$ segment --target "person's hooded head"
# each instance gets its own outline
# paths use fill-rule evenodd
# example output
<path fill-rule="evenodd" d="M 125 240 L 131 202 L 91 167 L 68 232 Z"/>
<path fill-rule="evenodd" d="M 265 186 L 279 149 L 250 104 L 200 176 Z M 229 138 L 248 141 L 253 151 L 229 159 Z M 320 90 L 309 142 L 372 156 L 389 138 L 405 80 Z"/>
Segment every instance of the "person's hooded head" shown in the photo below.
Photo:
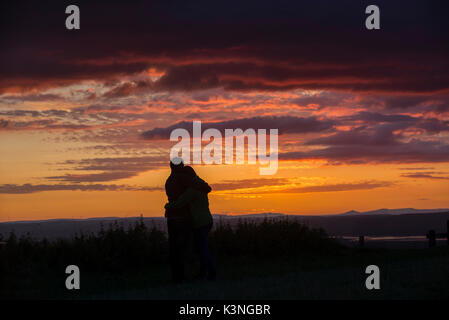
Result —
<path fill-rule="evenodd" d="M 170 167 L 172 172 L 177 172 L 181 170 L 184 166 L 183 159 L 178 157 L 176 157 L 170 160 Z"/>

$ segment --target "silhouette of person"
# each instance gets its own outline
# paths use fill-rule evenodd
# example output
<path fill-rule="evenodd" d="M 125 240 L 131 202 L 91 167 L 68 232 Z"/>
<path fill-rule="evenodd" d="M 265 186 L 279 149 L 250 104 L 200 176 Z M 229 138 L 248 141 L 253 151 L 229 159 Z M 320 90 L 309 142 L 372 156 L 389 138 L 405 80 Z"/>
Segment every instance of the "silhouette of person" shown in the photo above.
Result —
<path fill-rule="evenodd" d="M 195 173 L 194 169 L 189 166 L 185 166 L 178 171 L 178 178 L 184 191 L 176 200 L 170 201 L 164 206 L 167 210 L 184 208 L 188 206 L 191 219 L 191 225 L 193 229 L 194 242 L 196 251 L 198 255 L 200 263 L 200 269 L 196 279 L 204 279 L 215 280 L 216 276 L 216 269 L 215 264 L 209 250 L 208 241 L 208 234 L 212 227 L 213 221 L 209 207 L 208 194 L 211 190 L 210 186 Z"/>
<path fill-rule="evenodd" d="M 185 277 L 184 272 L 184 259 L 188 244 L 191 238 L 191 219 L 188 205 L 187 205 L 175 208 L 166 208 L 165 213 L 166 218 L 169 244 L 169 257 L 172 275 L 172 280 L 176 283 L 183 282 Z M 180 173 L 184 165 L 182 159 L 176 158 L 170 161 L 171 174 L 167 179 L 165 185 L 166 194 L 170 203 L 178 199 L 181 194 L 186 190 L 186 188 L 181 181 Z"/>

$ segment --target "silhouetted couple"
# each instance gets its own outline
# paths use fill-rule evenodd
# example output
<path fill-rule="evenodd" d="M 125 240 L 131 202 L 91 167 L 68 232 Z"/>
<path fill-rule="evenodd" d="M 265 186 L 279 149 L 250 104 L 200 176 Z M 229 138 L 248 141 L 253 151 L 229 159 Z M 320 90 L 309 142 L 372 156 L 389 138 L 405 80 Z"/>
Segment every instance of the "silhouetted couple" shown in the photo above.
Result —
<path fill-rule="evenodd" d="M 209 208 L 208 194 L 212 189 L 206 182 L 196 175 L 195 171 L 189 166 L 184 166 L 181 158 L 177 158 L 170 161 L 171 173 L 166 182 L 165 188 L 169 203 L 165 204 L 169 242 L 170 261 L 174 283 L 179 283 L 185 280 L 184 267 L 184 261 L 193 234 L 195 249 L 200 261 L 200 270 L 195 279 L 204 279 L 215 280 L 216 276 L 216 268 L 208 247 L 208 234 L 212 227 L 213 221 Z"/>

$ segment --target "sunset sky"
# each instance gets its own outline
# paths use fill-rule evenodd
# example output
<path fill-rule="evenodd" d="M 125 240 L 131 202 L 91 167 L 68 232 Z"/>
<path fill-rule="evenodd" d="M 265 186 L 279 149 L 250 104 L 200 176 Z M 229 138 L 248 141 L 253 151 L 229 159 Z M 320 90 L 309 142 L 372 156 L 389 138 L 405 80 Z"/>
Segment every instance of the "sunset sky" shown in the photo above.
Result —
<path fill-rule="evenodd" d="M 194 165 L 195 171 L 214 188 L 210 195 L 211 211 L 216 214 L 241 214 L 271 212 L 291 214 L 332 214 L 353 210 L 364 211 L 382 208 L 449 208 L 449 73 L 448 4 L 442 1 L 387 1 L 375 1 L 381 10 L 381 30 L 368 31 L 365 27 L 367 1 L 200 1 L 132 1 L 125 5 L 112 1 L 21 1 L 1 5 L 0 98 L 0 221 L 117 216 L 162 216 L 166 197 L 163 187 L 169 172 L 169 150 L 175 143 L 168 140 L 171 130 L 178 127 L 191 128 L 192 121 L 201 120 L 206 126 L 218 128 L 279 129 L 279 169 L 274 176 L 260 176 L 259 165 Z M 65 6 L 77 3 L 81 12 L 81 30 L 66 30 Z"/>

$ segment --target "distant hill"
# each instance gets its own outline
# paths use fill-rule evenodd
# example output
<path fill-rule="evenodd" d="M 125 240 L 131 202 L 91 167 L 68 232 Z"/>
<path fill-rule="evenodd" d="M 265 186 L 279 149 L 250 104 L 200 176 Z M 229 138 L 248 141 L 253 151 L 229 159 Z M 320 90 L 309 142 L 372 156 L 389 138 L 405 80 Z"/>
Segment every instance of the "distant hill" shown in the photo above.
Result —
<path fill-rule="evenodd" d="M 411 214 L 428 213 L 432 213 L 449 212 L 449 209 L 422 209 L 406 208 L 403 208 L 399 209 L 382 209 L 370 211 L 363 212 L 359 212 L 354 210 L 341 214 L 341 216 L 345 216 L 366 215 L 394 215 Z"/>
<path fill-rule="evenodd" d="M 329 235 L 336 236 L 422 236 L 432 229 L 439 233 L 446 232 L 446 223 L 449 219 L 449 209 L 431 209 L 427 210 L 413 209 L 382 209 L 373 211 L 363 212 L 351 211 L 343 214 L 314 216 L 300 215 L 286 215 L 279 213 L 270 213 L 235 215 L 214 215 L 215 224 L 222 223 L 229 223 L 234 226 L 241 219 L 256 221 L 261 221 L 265 218 L 298 220 L 312 227 L 322 227 Z M 70 237 L 81 233 L 86 234 L 98 232 L 102 227 L 107 228 L 112 223 L 116 221 L 126 227 L 138 221 L 138 217 L 129 218 L 107 217 L 105 218 L 75 219 L 60 219 L 33 221 L 5 222 L 0 223 L 0 234 L 7 237 L 11 231 L 20 236 L 29 233 L 32 238 L 45 238 L 52 239 Z M 146 217 L 143 222 L 149 227 L 154 226 L 161 230 L 166 231 L 166 223 L 164 217 Z"/>

